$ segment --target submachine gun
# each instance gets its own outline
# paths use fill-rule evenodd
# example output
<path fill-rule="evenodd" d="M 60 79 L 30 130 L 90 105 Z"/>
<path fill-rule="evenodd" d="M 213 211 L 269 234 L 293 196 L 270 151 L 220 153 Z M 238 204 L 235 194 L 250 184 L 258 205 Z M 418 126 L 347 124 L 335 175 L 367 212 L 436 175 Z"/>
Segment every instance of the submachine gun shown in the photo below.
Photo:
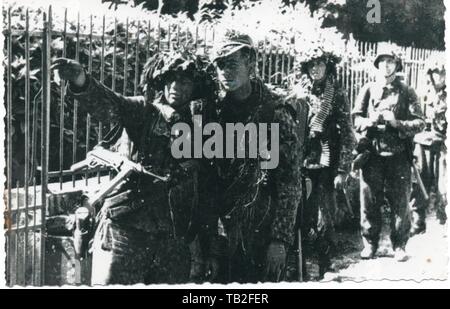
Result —
<path fill-rule="evenodd" d="M 87 193 L 84 205 L 78 208 L 75 213 L 75 226 L 73 234 L 74 240 L 74 248 L 77 256 L 83 256 L 86 251 L 89 241 L 92 235 L 91 231 L 92 225 L 91 217 L 96 217 L 97 221 L 107 213 L 109 207 L 102 206 L 97 213 L 97 207 L 99 207 L 105 198 L 119 185 L 133 173 L 138 173 L 152 177 L 157 181 L 161 181 L 165 182 L 169 181 L 169 176 L 161 176 L 153 173 L 144 168 L 141 164 L 136 163 L 117 153 L 106 149 L 100 146 L 96 146 L 93 150 L 87 153 L 86 159 L 74 164 L 70 168 L 72 172 L 88 171 L 98 171 L 99 168 L 106 168 L 117 172 L 117 175 L 109 181 L 101 184 L 99 189 L 92 194 Z"/>

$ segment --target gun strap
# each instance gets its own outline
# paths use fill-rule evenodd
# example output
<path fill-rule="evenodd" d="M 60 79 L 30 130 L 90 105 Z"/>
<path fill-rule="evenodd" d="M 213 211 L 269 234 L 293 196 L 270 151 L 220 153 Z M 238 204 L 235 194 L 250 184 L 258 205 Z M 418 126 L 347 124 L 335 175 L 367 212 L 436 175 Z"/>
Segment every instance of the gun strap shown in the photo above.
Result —
<path fill-rule="evenodd" d="M 118 124 L 117 124 L 106 134 L 103 140 L 98 143 L 98 145 L 104 148 L 108 149 L 114 144 L 118 141 L 122 134 L 122 132 L 124 128 L 122 125 Z"/>

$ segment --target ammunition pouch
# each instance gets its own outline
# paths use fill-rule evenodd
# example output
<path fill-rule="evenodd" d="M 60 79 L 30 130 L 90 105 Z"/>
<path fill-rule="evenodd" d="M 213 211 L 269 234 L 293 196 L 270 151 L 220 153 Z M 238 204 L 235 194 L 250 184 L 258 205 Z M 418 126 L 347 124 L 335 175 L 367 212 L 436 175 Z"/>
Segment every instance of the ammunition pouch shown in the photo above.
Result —
<path fill-rule="evenodd" d="M 106 213 L 108 218 L 113 219 L 117 219 L 133 212 L 137 210 L 143 203 L 137 198 L 136 193 L 132 189 L 125 191 L 109 197 L 105 198 L 103 205 L 104 208 L 107 209 Z"/>
<path fill-rule="evenodd" d="M 366 131 L 366 135 L 360 138 L 358 142 L 354 153 L 355 157 L 352 163 L 352 171 L 356 171 L 362 168 L 368 161 L 371 155 L 371 154 L 374 150 L 372 144 L 371 138 L 375 134 L 377 133 L 373 131 L 377 129 L 375 128 L 370 128 L 370 129 Z"/>
<path fill-rule="evenodd" d="M 75 217 L 72 213 L 71 215 L 61 215 L 53 216 L 46 218 L 46 231 L 48 235 L 57 236 L 71 236 L 73 231 L 75 227 Z"/>

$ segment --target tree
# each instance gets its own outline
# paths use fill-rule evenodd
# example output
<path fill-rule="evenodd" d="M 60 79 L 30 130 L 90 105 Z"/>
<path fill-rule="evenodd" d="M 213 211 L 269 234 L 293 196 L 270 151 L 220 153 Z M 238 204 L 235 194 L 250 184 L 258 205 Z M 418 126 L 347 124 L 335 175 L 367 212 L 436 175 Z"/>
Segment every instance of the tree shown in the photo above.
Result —
<path fill-rule="evenodd" d="M 367 14 L 372 7 L 367 7 L 369 1 L 355 0 L 347 0 L 343 1 L 331 0 L 281 0 L 286 5 L 290 5 L 294 6 L 298 3 L 306 3 L 309 7 L 312 13 L 316 13 L 323 14 L 324 18 L 323 27 L 337 27 L 347 38 L 351 33 L 357 39 L 367 41 L 392 41 L 400 45 L 431 49 L 439 49 L 443 50 L 445 47 L 445 23 L 444 16 L 445 8 L 443 0 L 432 0 L 428 1 L 416 0 L 380 0 L 381 14 L 381 23 L 370 23 L 367 19 Z"/>
<path fill-rule="evenodd" d="M 431 49 L 445 49 L 445 25 L 444 16 L 445 8 L 443 0 L 432 0 L 428 1 L 416 0 L 387 0 L 381 1 L 381 23 L 369 23 L 367 19 L 367 14 L 370 10 L 367 6 L 367 1 L 355 0 L 347 0 L 345 5 L 341 5 L 329 4 L 323 7 L 325 17 L 323 26 L 327 27 L 332 26 L 336 26 L 340 31 L 346 35 L 352 34 L 357 39 L 368 41 L 392 41 L 400 45 Z"/>
<path fill-rule="evenodd" d="M 125 4 L 131 1 L 136 5 L 143 4 L 143 8 L 150 10 L 158 10 L 162 14 L 170 14 L 168 15 L 176 14 L 180 12 L 186 12 L 191 19 L 194 13 L 198 11 L 198 0 L 143 0 L 128 0 L 130 1 L 122 0 L 102 0 L 102 2 L 107 3 L 111 3 L 110 8 L 114 7 L 116 11 L 121 4 Z"/>
<path fill-rule="evenodd" d="M 370 23 L 367 19 L 367 13 L 371 10 L 367 6 L 368 1 L 358 0 L 280 0 L 281 5 L 294 7 L 299 3 L 307 4 L 312 14 L 320 14 L 324 16 L 323 27 L 336 27 L 347 37 L 351 34 L 357 39 L 368 41 L 392 41 L 400 45 L 432 49 L 445 49 L 445 23 L 444 16 L 445 8 L 443 0 L 380 0 L 381 8 L 381 23 Z M 137 4 L 144 3 L 144 7 L 150 10 L 155 10 L 159 8 L 162 14 L 174 14 L 185 11 L 192 20 L 195 13 L 201 10 L 202 19 L 220 18 L 220 14 L 229 6 L 234 7 L 239 7 L 243 0 L 159 0 L 164 4 L 161 9 L 158 5 L 158 0 L 130 0 Z M 123 0 L 103 0 L 107 2 L 121 3 Z"/>

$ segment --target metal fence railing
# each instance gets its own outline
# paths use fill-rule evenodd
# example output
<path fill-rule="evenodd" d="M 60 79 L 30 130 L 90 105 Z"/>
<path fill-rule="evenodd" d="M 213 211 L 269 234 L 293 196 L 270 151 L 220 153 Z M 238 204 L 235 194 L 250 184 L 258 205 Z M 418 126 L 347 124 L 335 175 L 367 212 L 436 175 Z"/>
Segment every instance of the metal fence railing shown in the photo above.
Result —
<path fill-rule="evenodd" d="M 183 27 L 178 24 L 170 24 L 163 28 L 158 21 L 126 21 L 120 22 L 115 18 L 113 30 L 106 28 L 104 15 L 100 25 L 95 24 L 98 33 L 94 31 L 94 23 L 91 15 L 89 26 L 81 25 L 79 17 L 75 23 L 67 21 L 67 11 L 62 22 L 62 29 L 55 29 L 51 8 L 42 15 L 42 31 L 30 30 L 30 17 L 27 10 L 25 17 L 25 28 L 14 27 L 11 22 L 11 8 L 6 13 L 6 27 L 3 31 L 6 42 L 6 141 L 6 166 L 7 184 L 5 192 L 6 199 L 7 281 L 9 285 L 44 285 L 45 237 L 45 218 L 48 213 L 47 200 L 49 186 L 62 189 L 100 181 L 100 174 L 74 175 L 69 170 L 70 165 L 84 158 L 85 154 L 104 136 L 111 124 L 95 123 L 90 116 L 80 118 L 78 109 L 80 102 L 72 102 L 65 95 L 65 86 L 57 81 L 50 71 L 51 60 L 55 57 L 66 57 L 76 59 L 86 65 L 87 71 L 113 90 L 126 95 L 139 95 L 139 78 L 144 64 L 151 55 L 161 49 L 171 49 L 183 44 L 191 44 L 198 50 L 207 54 L 214 44 L 215 36 L 214 28 L 209 26 Z M 258 43 L 258 66 L 257 73 L 265 82 L 288 88 L 294 80 L 288 78 L 295 70 L 294 60 L 298 56 L 293 46 L 283 49 L 274 47 L 268 40 Z M 347 91 L 352 105 L 362 85 L 374 78 L 373 73 L 362 65 L 367 58 L 375 55 L 378 44 L 348 40 L 347 45 L 359 51 L 359 55 L 344 61 L 339 67 L 338 80 Z M 424 64 L 429 55 L 443 52 L 403 47 L 405 58 L 404 73 L 406 82 L 415 89 L 424 84 Z"/>

